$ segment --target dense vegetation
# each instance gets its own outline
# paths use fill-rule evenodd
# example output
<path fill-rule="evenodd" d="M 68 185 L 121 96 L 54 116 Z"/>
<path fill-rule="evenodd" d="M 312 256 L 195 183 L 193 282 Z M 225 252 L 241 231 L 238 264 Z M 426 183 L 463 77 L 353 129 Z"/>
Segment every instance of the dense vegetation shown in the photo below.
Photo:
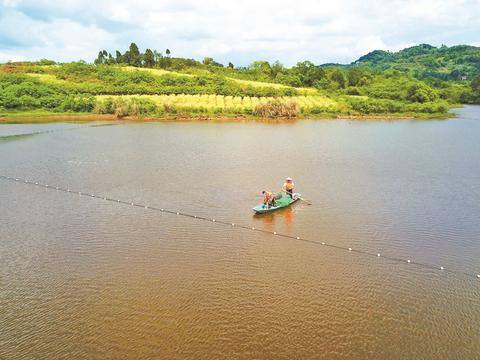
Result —
<path fill-rule="evenodd" d="M 128 115 L 148 115 L 153 111 L 157 114 L 184 114 L 207 115 L 254 115 L 266 117 L 292 117 L 300 114 L 337 114 L 340 104 L 335 101 L 324 96 L 316 95 L 308 95 L 285 97 L 261 97 L 210 95 L 194 95 L 182 94 L 180 95 L 143 95 L 121 96 L 98 96 L 94 112 L 102 114 L 114 114 L 120 117 Z"/>
<path fill-rule="evenodd" d="M 354 64 L 366 66 L 373 69 L 382 70 L 396 70 L 408 73 L 420 79 L 463 80 L 473 79 L 480 74 L 480 47 L 462 45 L 450 47 L 442 46 L 438 48 L 427 44 L 422 44 L 404 49 L 395 53 L 378 50 L 372 52 L 359 58 Z"/>
<path fill-rule="evenodd" d="M 439 48 L 426 44 L 416 46 L 404 49 L 395 53 L 377 50 L 359 58 L 351 65 L 367 68 L 377 72 L 400 72 L 424 81 L 431 86 L 443 92 L 444 96 L 452 98 L 461 103 L 480 103 L 480 47 L 461 45 L 449 47 L 443 45 Z"/>
<path fill-rule="evenodd" d="M 375 51 L 346 66 L 326 65 L 320 66 L 305 60 L 288 69 L 278 62 L 257 61 L 246 67 L 236 67 L 231 63 L 225 66 L 208 57 L 201 61 L 172 57 L 169 49 L 164 54 L 148 49 L 142 54 L 133 42 L 126 52 L 116 51 L 115 57 L 102 49 L 93 65 L 80 62 L 61 64 L 46 60 L 24 63 L 11 63 L 0 65 L 0 113 L 40 109 L 59 112 L 90 112 L 115 114 L 120 117 L 129 115 L 158 116 L 165 114 L 184 114 L 282 116 L 308 115 L 425 114 L 446 113 L 450 107 L 460 103 L 480 103 L 480 47 L 462 46 L 437 48 L 427 45 L 420 45 L 394 53 Z"/>

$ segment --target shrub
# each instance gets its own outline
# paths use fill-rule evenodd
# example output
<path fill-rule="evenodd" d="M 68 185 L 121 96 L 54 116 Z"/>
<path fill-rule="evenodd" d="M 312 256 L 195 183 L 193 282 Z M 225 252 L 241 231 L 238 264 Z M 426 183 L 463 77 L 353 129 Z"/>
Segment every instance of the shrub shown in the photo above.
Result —
<path fill-rule="evenodd" d="M 57 77 L 61 79 L 77 80 L 80 78 L 90 77 L 97 73 L 97 68 L 93 65 L 89 65 L 82 62 L 71 62 L 73 63 L 62 64 L 56 71 Z"/>
<path fill-rule="evenodd" d="M 435 102 L 419 103 L 414 103 L 406 105 L 406 110 L 414 112 L 427 113 L 445 113 L 448 111 L 449 107 L 447 102 L 443 101 L 439 101 Z"/>
<path fill-rule="evenodd" d="M 157 107 L 154 101 L 149 99 L 134 97 L 132 98 L 118 98 L 114 100 L 112 105 L 112 109 L 115 115 L 119 118 L 126 116 L 141 116 L 152 115 L 157 111 Z"/>
<path fill-rule="evenodd" d="M 437 96 L 433 89 L 428 86 L 423 84 L 418 83 L 409 87 L 407 91 L 407 100 L 411 101 L 412 102 L 416 102 L 423 103 L 433 101 L 437 99 Z"/>
<path fill-rule="evenodd" d="M 292 100 L 285 102 L 278 99 L 274 99 L 262 104 L 258 104 L 254 109 L 253 114 L 264 117 L 294 117 L 298 115 L 299 109 L 298 103 Z"/>
<path fill-rule="evenodd" d="M 69 95 L 64 98 L 63 102 L 59 105 L 60 110 L 64 111 L 83 112 L 90 112 L 93 110 L 95 103 L 94 97 L 86 95 Z"/>
<path fill-rule="evenodd" d="M 353 110 L 362 114 L 374 114 L 391 113 L 395 113 L 400 112 L 405 110 L 403 104 L 399 101 L 383 99 L 376 99 L 354 98 L 347 98 L 346 100 Z"/>
<path fill-rule="evenodd" d="M 429 102 L 423 103 L 406 103 L 394 100 L 380 99 L 349 98 L 348 98 L 345 98 L 346 102 L 350 105 L 352 110 L 362 114 L 380 114 L 393 113 L 406 112 L 429 113 L 446 113 L 449 108 L 448 103 L 444 101 Z"/>
<path fill-rule="evenodd" d="M 101 99 L 97 99 L 97 100 L 94 107 L 93 112 L 99 114 L 114 114 L 113 103 L 114 99 L 110 97 L 106 97 L 108 98 Z"/>
<path fill-rule="evenodd" d="M 176 106 L 172 104 L 168 103 L 166 103 L 163 105 L 163 109 L 165 113 L 176 114 L 178 111 Z"/>
<path fill-rule="evenodd" d="M 47 66 L 51 65 L 55 65 L 56 63 L 55 61 L 47 59 L 42 59 L 36 63 L 39 65 L 43 65 Z"/>
<path fill-rule="evenodd" d="M 153 100 L 139 97 L 120 97 L 114 98 L 109 97 L 99 100 L 97 100 L 94 106 L 93 111 L 98 114 L 113 114 L 120 118 L 127 116 L 144 116 L 156 114 L 159 110 L 156 104 Z"/>
<path fill-rule="evenodd" d="M 356 87 L 349 87 L 346 92 L 349 95 L 357 96 L 361 95 L 360 90 Z"/>

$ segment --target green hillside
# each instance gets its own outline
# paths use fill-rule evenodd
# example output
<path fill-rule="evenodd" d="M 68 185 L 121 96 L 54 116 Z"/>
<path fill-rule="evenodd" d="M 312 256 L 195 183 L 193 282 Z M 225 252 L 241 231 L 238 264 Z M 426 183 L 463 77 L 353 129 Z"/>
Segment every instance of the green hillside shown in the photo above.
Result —
<path fill-rule="evenodd" d="M 380 50 L 376 50 L 359 58 L 353 65 L 358 65 L 382 71 L 389 70 L 396 70 L 413 76 L 420 79 L 435 79 L 460 81 L 471 80 L 480 75 L 480 47 L 461 45 L 449 47 L 443 46 L 438 48 L 427 44 L 421 44 L 421 45 L 410 47 L 394 53 Z"/>
<path fill-rule="evenodd" d="M 460 103 L 480 103 L 480 84 L 477 59 L 479 48 L 463 46 L 437 49 L 426 44 L 393 53 L 375 51 L 346 66 L 321 66 L 305 61 L 288 68 L 277 62 L 257 61 L 246 67 L 224 66 L 207 57 L 201 62 L 191 59 L 170 57 L 169 50 L 165 55 L 148 49 L 142 54 L 134 43 L 123 53 L 116 51 L 116 57 L 102 50 L 93 64 L 78 62 L 60 64 L 46 60 L 31 62 L 0 64 L 0 117 L 34 112 L 51 113 L 84 113 L 113 114 L 119 117 L 130 116 L 162 117 L 172 115 L 195 116 L 258 116 L 262 117 L 323 116 L 369 116 L 374 115 L 436 117 L 447 113 L 450 108 Z"/>
<path fill-rule="evenodd" d="M 383 73 L 389 72 L 402 73 L 423 81 L 432 87 L 444 92 L 448 92 L 450 97 L 461 103 L 480 104 L 480 47 L 465 45 L 436 47 L 426 44 L 422 44 L 394 52 L 389 52 L 377 50 L 361 57 L 349 67 L 360 67 Z"/>

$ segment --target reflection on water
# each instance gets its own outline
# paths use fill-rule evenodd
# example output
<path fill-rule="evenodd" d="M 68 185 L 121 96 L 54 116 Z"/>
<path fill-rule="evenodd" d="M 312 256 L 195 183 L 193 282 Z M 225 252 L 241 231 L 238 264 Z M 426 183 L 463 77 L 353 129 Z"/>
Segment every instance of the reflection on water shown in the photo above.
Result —
<path fill-rule="evenodd" d="M 270 213 L 258 214 L 253 215 L 254 217 L 263 220 L 264 229 L 273 232 L 275 229 L 275 221 L 280 221 L 287 227 L 292 224 L 292 221 L 294 216 L 294 212 L 293 207 L 297 204 L 293 204 L 292 206 L 280 209 Z"/>
<path fill-rule="evenodd" d="M 435 269 L 425 269 L 284 238 L 80 196 L 0 180 L 0 358 L 274 358 L 435 359 L 444 358 L 475 359 L 480 357 L 480 283 Z M 49 133 L 0 144 L 0 174 L 16 176 L 41 182 L 218 219 L 366 251 L 415 260 L 473 274 L 480 272 L 480 168 L 480 112 L 477 107 L 465 107 L 456 120 L 419 122 L 299 121 L 295 123 L 223 122 L 142 123 Z M 314 203 L 310 206 L 302 202 L 273 213 L 255 216 L 250 209 L 260 200 L 256 195 L 263 188 L 275 189 L 286 175 L 294 177 L 298 190 Z M 0 124 L 0 135 L 17 135 L 69 125 L 49 124 L 29 128 Z"/>

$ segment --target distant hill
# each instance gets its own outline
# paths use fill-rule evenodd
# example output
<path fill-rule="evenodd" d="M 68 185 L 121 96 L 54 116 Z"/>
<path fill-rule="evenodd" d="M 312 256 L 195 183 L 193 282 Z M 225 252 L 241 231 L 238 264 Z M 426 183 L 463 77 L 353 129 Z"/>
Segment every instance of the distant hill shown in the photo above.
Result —
<path fill-rule="evenodd" d="M 320 65 L 322 67 L 346 67 L 351 66 L 347 64 L 333 63 L 325 63 Z"/>
<path fill-rule="evenodd" d="M 411 47 L 395 52 L 376 50 L 364 55 L 350 65 L 359 65 L 380 71 L 391 70 L 396 70 L 413 76 L 419 79 L 426 79 L 433 78 L 445 80 L 471 80 L 480 74 L 480 47 L 465 45 L 435 47 L 427 44 L 422 44 Z"/>

